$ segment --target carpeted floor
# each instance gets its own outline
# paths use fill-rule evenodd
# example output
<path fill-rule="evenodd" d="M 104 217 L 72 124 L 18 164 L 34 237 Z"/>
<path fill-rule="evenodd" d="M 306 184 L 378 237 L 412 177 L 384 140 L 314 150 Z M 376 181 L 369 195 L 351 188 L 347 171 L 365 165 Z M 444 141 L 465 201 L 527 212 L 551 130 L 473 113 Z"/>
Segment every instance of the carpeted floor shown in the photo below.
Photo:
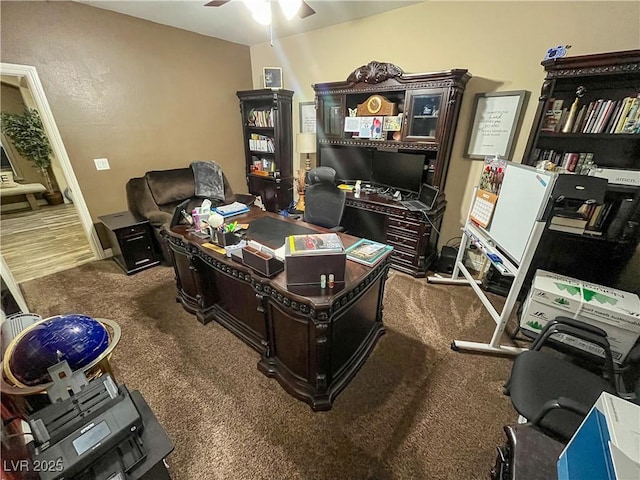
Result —
<path fill-rule="evenodd" d="M 176 450 L 167 458 L 174 480 L 245 479 L 486 479 L 495 458 L 495 447 L 503 442 L 502 426 L 516 421 L 509 399 L 502 395 L 502 386 L 509 374 L 511 359 L 451 351 L 452 339 L 488 341 L 495 325 L 470 287 L 431 284 L 391 270 L 385 291 L 384 320 L 387 330 L 360 371 L 336 400 L 332 411 L 315 413 L 307 405 L 289 396 L 274 379 L 267 378 L 257 370 L 258 354 L 218 324 L 202 325 L 176 302 L 173 269 L 159 266 L 128 277 L 112 261 L 102 260 L 21 284 L 31 310 L 45 316 L 74 312 L 116 320 L 124 335 L 111 360 L 118 380 L 133 390 L 139 389 L 174 442 Z"/>

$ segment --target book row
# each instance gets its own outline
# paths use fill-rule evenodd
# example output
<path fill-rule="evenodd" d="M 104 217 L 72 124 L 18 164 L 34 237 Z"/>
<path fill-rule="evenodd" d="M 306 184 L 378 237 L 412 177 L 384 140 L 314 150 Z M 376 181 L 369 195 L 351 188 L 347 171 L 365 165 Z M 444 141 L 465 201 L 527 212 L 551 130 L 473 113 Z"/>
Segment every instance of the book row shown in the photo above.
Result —
<path fill-rule="evenodd" d="M 533 154 L 533 160 L 538 163 L 543 162 L 553 163 L 555 165 L 568 172 L 572 172 L 578 174 L 587 175 L 594 166 L 594 154 L 591 152 L 564 152 L 551 149 L 534 149 Z"/>
<path fill-rule="evenodd" d="M 252 163 L 250 166 L 251 172 L 276 172 L 277 168 L 275 161 L 272 159 L 260 158 L 253 156 L 252 159 Z"/>
<path fill-rule="evenodd" d="M 583 204 L 574 215 L 566 216 L 562 214 L 558 214 L 552 217 L 549 224 L 549 229 L 571 233 L 601 236 L 605 234 L 607 238 L 619 238 L 622 234 L 626 223 L 631 214 L 636 203 L 634 198 L 624 198 L 614 201 L 609 201 L 602 204 Z"/>
<path fill-rule="evenodd" d="M 261 127 L 274 127 L 273 118 L 273 109 L 265 110 L 256 110 L 252 109 L 248 115 L 247 122 L 248 126 Z"/>
<path fill-rule="evenodd" d="M 255 151 L 271 153 L 275 153 L 275 147 L 273 138 L 266 136 L 252 133 L 248 141 L 250 150 Z"/>
<path fill-rule="evenodd" d="M 548 108 L 544 117 L 541 131 L 546 132 L 578 133 L 595 134 L 601 133 L 614 134 L 640 134 L 640 92 L 635 97 L 631 96 L 616 100 L 610 99 L 599 99 L 580 105 L 578 97 L 569 108 L 563 107 L 564 103 L 562 99 L 551 98 L 548 103 Z"/>

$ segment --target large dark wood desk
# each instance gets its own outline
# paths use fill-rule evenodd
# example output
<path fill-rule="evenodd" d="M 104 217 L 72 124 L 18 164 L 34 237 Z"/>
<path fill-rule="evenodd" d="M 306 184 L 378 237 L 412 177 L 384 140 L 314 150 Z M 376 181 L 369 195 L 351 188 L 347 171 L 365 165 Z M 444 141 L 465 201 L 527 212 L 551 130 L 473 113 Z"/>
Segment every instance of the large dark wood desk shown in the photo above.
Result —
<path fill-rule="evenodd" d="M 373 349 L 377 340 L 385 331 L 382 321 L 382 304 L 384 287 L 389 267 L 390 255 L 372 268 L 347 260 L 344 288 L 329 291 L 311 287 L 293 292 L 286 288 L 286 271 L 271 278 L 264 277 L 238 262 L 202 246 L 205 241 L 189 233 L 184 225 L 165 233 L 172 254 L 177 284 L 177 300 L 203 324 L 214 319 L 260 353 L 259 370 L 266 375 L 275 378 L 289 394 L 309 404 L 313 410 L 329 410 L 335 398 L 355 375 Z M 320 232 L 328 231 L 303 222 L 288 219 L 252 208 L 251 212 L 232 218 L 240 223 L 249 223 L 267 216 L 292 229 L 302 226 Z M 340 233 L 345 248 L 356 242 L 357 237 Z M 267 245 L 275 249 L 284 243 L 284 236 L 279 244 Z M 247 236 L 252 236 L 250 227 Z"/>
<path fill-rule="evenodd" d="M 437 244 L 438 236 L 433 226 L 439 229 L 446 206 L 446 202 L 443 192 L 439 194 L 437 203 L 429 214 L 428 220 L 421 212 L 411 212 L 394 199 L 376 194 L 368 194 L 362 193 L 357 198 L 352 192 L 347 193 L 346 206 L 341 223 L 350 233 L 394 246 L 391 258 L 393 268 L 417 277 L 425 277 L 430 266 L 437 258 Z"/>

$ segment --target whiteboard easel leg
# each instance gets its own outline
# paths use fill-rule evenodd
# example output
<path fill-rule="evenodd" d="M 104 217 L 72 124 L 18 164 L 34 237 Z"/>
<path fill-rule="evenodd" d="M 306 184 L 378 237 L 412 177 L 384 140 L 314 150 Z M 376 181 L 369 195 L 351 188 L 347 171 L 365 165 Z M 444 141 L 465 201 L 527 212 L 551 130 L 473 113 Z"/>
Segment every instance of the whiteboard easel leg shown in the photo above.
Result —
<path fill-rule="evenodd" d="M 527 348 L 522 348 L 502 345 L 494 346 L 484 343 L 454 340 L 451 346 L 452 350 L 456 351 L 463 350 L 468 350 L 487 353 L 509 355 L 514 356 L 527 350 Z"/>

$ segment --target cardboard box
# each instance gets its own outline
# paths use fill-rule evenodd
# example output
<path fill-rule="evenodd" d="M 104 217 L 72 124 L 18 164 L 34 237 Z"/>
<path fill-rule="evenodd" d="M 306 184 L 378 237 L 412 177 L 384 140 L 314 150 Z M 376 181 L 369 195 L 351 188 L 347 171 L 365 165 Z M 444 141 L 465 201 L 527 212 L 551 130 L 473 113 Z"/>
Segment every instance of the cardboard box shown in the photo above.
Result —
<path fill-rule="evenodd" d="M 578 480 L 591 479 L 614 480 L 640 479 L 640 437 L 637 430 L 640 423 L 640 406 L 605 392 L 603 392 L 561 454 L 558 461 L 558 480 Z"/>
<path fill-rule="evenodd" d="M 568 316 L 598 327 L 606 331 L 614 359 L 617 363 L 622 363 L 640 335 L 640 300 L 637 295 L 541 270 L 537 270 L 531 290 L 524 304 L 520 320 L 520 326 L 530 331 L 537 333 L 551 320 L 558 316 Z M 603 356 L 603 350 L 576 338 L 558 335 L 561 341 Z"/>
<path fill-rule="evenodd" d="M 640 333 L 640 299 L 634 294 L 560 275 L 542 270 L 537 270 L 534 280 L 531 293 L 535 301 L 561 309 L 571 315 L 575 314 Z"/>

